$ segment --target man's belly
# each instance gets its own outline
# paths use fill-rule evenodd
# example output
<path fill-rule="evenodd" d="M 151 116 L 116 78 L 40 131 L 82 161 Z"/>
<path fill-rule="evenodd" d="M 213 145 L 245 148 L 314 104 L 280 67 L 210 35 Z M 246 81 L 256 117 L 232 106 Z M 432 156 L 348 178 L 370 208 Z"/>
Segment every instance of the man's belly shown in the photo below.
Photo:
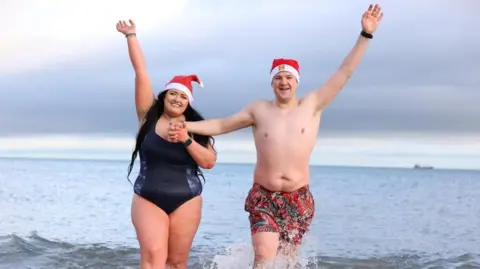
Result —
<path fill-rule="evenodd" d="M 302 167 L 293 167 L 295 166 L 284 167 L 273 165 L 266 165 L 260 161 L 258 161 L 254 172 L 254 182 L 258 184 L 271 191 L 277 191 L 290 192 L 298 190 L 304 186 L 309 184 L 309 170 L 308 161 L 306 165 L 302 165 Z"/>
<path fill-rule="evenodd" d="M 272 133 L 266 138 L 258 135 L 260 131 L 255 138 L 257 154 L 257 162 L 254 174 L 254 181 L 265 188 L 274 191 L 282 191 L 287 192 L 294 191 L 308 184 L 309 184 L 309 162 L 311 153 L 313 149 L 315 141 L 311 135 L 300 136 L 292 134 Z"/>

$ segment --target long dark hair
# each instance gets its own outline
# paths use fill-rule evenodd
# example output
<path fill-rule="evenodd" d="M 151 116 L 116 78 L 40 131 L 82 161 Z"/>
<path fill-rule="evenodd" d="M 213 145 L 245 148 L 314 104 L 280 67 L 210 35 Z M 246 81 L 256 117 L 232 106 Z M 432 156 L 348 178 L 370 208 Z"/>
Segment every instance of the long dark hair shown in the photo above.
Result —
<path fill-rule="evenodd" d="M 128 170 L 127 178 L 130 182 L 129 176 L 131 172 L 134 165 L 135 160 L 141 147 L 141 145 L 150 127 L 154 125 L 158 120 L 164 112 L 164 99 L 168 90 L 163 90 L 158 96 L 154 103 L 151 107 L 147 113 L 141 126 L 137 134 L 135 148 L 132 153 L 131 157 L 131 161 L 129 165 Z M 199 112 L 194 109 L 189 103 L 184 113 L 185 119 L 187 121 L 200 121 L 204 119 Z M 215 141 L 213 137 L 195 134 L 193 138 L 196 142 L 205 147 L 209 144 L 213 146 Z M 196 165 L 196 174 L 200 176 L 204 179 L 202 171 Z"/>

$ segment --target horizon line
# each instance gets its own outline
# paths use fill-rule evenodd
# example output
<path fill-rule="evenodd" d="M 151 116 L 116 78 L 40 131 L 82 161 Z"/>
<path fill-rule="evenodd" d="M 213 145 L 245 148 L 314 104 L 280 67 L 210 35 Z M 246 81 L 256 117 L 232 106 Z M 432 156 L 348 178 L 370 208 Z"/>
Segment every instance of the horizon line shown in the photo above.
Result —
<path fill-rule="evenodd" d="M 411 166 L 382 166 L 366 165 L 332 164 L 318 164 L 310 163 L 309 167 L 339 168 L 353 168 L 376 169 L 389 169 L 412 170 L 420 170 L 453 171 L 463 171 L 480 172 L 480 169 L 472 168 L 455 168 L 441 167 L 423 168 L 414 168 L 415 165 L 422 165 L 420 164 L 414 164 Z M 48 161 L 55 161 L 78 162 L 84 161 L 89 162 L 112 162 L 116 163 L 123 162 L 129 162 L 129 160 L 116 159 L 112 158 L 96 158 L 92 157 L 86 158 L 76 157 L 45 157 L 23 156 L 0 156 L 0 160 L 20 160 L 39 161 L 43 160 Z M 223 165 L 252 166 L 255 166 L 256 162 L 241 162 L 221 161 L 216 164 Z M 205 171 L 210 171 L 214 169 L 206 169 L 200 168 Z M 137 163 L 140 161 L 136 158 L 135 162 Z"/>

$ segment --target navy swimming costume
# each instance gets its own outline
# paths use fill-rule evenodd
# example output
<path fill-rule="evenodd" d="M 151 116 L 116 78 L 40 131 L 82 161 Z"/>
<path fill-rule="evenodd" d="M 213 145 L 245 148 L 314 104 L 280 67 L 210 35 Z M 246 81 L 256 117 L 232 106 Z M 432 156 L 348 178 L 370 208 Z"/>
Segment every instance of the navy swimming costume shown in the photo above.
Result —
<path fill-rule="evenodd" d="M 155 132 L 155 124 L 154 124 L 147 133 L 142 143 L 139 155 L 141 164 L 140 171 L 134 185 L 134 193 L 153 203 L 163 210 L 166 214 L 170 214 L 185 202 L 197 196 L 201 195 L 203 187 L 197 172 L 198 166 L 182 143 L 169 142 Z"/>

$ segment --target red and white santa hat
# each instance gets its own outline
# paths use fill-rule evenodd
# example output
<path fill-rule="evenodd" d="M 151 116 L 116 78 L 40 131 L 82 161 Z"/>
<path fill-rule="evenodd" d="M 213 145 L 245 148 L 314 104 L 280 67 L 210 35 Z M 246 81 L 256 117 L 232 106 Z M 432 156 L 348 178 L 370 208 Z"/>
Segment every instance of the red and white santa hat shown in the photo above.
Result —
<path fill-rule="evenodd" d="M 278 59 L 274 59 L 272 65 L 270 73 L 271 80 L 271 82 L 277 73 L 284 71 L 290 72 L 297 80 L 297 82 L 299 82 L 300 70 L 299 65 L 297 61 L 292 59 L 276 58 Z"/>
<path fill-rule="evenodd" d="M 165 90 L 171 89 L 175 89 L 181 91 L 187 95 L 190 103 L 193 102 L 193 95 L 192 82 L 196 82 L 198 83 L 200 88 L 203 88 L 203 82 L 199 80 L 198 76 L 196 75 L 189 75 L 185 76 L 176 76 L 165 86 Z"/>

